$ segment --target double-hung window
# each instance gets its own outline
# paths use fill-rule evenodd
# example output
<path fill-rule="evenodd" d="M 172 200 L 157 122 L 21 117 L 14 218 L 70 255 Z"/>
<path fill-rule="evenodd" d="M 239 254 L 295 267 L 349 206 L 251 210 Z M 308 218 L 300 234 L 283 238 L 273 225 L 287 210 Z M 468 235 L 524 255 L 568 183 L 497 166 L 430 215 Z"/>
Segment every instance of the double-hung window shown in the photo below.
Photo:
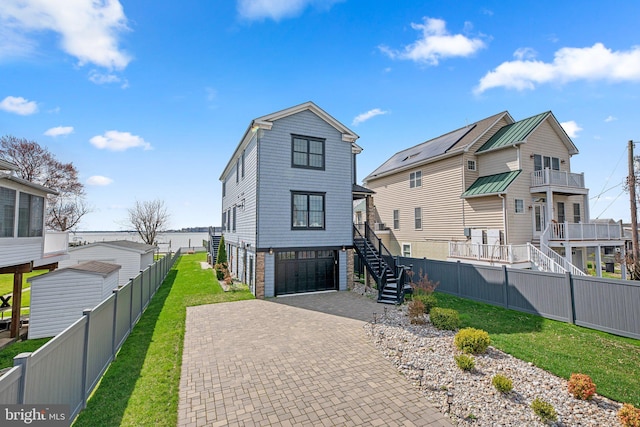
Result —
<path fill-rule="evenodd" d="M 397 210 L 393 210 L 393 229 L 395 230 L 399 230 L 400 228 L 400 217 L 399 210 L 395 209 Z"/>
<path fill-rule="evenodd" d="M 14 233 L 15 215 L 16 194 L 16 190 L 0 187 L 0 237 L 13 237 Z"/>
<path fill-rule="evenodd" d="M 564 202 L 557 202 L 557 219 L 558 223 L 563 223 L 566 221 L 565 210 L 565 206 Z"/>
<path fill-rule="evenodd" d="M 410 188 L 421 187 L 422 185 L 422 173 L 421 171 L 417 171 L 415 172 L 411 172 L 410 175 Z"/>
<path fill-rule="evenodd" d="M 524 213 L 524 200 L 522 199 L 515 199 L 515 213 L 519 214 Z"/>
<path fill-rule="evenodd" d="M 18 221 L 18 237 L 39 237 L 43 236 L 44 206 L 44 198 L 39 196 L 24 193 L 20 193 L 19 198 Z"/>
<path fill-rule="evenodd" d="M 416 207 L 414 210 L 414 225 L 416 230 L 421 230 L 422 228 L 422 214 L 421 207 Z"/>
<path fill-rule="evenodd" d="M 325 140 L 323 139 L 296 135 L 292 135 L 292 167 L 325 170 Z"/>
<path fill-rule="evenodd" d="M 325 229 L 325 193 L 292 192 L 292 229 L 296 230 L 303 229 L 316 229 L 318 230 Z"/>
<path fill-rule="evenodd" d="M 573 206 L 573 222 L 576 223 L 580 223 L 581 221 L 581 213 L 580 204 L 578 203 L 574 203 Z"/>

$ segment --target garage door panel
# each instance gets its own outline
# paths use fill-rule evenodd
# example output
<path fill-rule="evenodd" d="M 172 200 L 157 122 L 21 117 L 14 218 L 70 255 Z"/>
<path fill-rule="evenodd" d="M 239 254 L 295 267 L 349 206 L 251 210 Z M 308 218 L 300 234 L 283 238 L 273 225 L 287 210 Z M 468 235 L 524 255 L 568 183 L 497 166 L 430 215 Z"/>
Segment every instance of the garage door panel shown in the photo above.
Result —
<path fill-rule="evenodd" d="M 315 291 L 336 289 L 335 282 L 335 272 L 336 264 L 334 251 L 299 251 L 297 252 L 286 252 L 280 253 L 277 259 L 276 272 L 276 295 L 288 294 Z"/>

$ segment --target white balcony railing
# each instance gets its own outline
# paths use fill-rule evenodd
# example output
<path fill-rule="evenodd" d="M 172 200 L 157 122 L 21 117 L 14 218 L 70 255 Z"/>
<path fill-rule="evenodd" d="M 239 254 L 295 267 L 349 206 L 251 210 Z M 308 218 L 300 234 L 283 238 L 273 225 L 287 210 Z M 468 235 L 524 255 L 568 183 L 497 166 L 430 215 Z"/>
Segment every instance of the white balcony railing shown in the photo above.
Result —
<path fill-rule="evenodd" d="M 44 246 L 43 257 L 52 256 L 61 254 L 65 254 L 68 252 L 69 242 L 69 232 L 46 231 L 44 237 Z"/>
<path fill-rule="evenodd" d="M 619 240 L 623 240 L 623 232 L 622 227 L 618 224 L 584 223 L 563 223 L 552 223 L 548 229 L 548 241 L 557 240 L 596 241 Z"/>
<path fill-rule="evenodd" d="M 565 171 L 550 170 L 549 168 L 532 172 L 531 177 L 532 187 L 550 185 L 585 189 L 584 178 L 584 174 L 573 173 Z"/>
<path fill-rule="evenodd" d="M 449 244 L 449 258 L 462 258 L 488 262 L 513 263 L 527 262 L 529 259 L 527 245 L 500 245 L 474 244 L 466 242 L 459 242 L 451 241 Z"/>

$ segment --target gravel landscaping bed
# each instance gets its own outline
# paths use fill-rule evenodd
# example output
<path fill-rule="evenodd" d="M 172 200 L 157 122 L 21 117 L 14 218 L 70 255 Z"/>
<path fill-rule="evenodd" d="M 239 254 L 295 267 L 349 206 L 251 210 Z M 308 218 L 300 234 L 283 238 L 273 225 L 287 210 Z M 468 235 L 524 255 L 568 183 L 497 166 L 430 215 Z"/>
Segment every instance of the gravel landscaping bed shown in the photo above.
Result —
<path fill-rule="evenodd" d="M 456 364 L 454 357 L 458 352 L 453 343 L 455 332 L 437 330 L 428 321 L 423 325 L 410 325 L 405 306 L 381 306 L 375 322 L 365 324 L 365 331 L 368 337 L 389 361 L 442 412 L 448 414 L 456 425 L 493 426 L 544 426 L 530 407 L 532 400 L 539 398 L 552 404 L 558 415 L 556 426 L 620 426 L 616 414 L 622 405 L 596 394 L 589 402 L 576 399 L 567 391 L 567 381 L 552 374 L 491 347 L 483 354 L 475 355 L 475 370 L 465 373 Z M 492 386 L 491 379 L 495 374 L 505 375 L 513 381 L 513 391 L 503 395 Z M 355 292 L 371 296 L 372 292 L 356 286 Z M 453 393 L 450 409 L 447 400 L 447 392 Z"/>

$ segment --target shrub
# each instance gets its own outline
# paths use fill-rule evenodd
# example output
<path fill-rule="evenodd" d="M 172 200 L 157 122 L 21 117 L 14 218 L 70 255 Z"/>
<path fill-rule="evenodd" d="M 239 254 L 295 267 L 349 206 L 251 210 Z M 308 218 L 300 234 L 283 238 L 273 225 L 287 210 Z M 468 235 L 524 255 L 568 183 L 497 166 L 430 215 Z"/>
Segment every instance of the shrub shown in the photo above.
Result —
<path fill-rule="evenodd" d="M 413 299 L 421 301 L 424 306 L 424 313 L 429 314 L 432 308 L 434 308 L 437 304 L 437 299 L 435 295 L 431 294 L 425 294 L 417 293 L 413 298 Z"/>
<path fill-rule="evenodd" d="M 430 313 L 430 320 L 433 326 L 438 329 L 447 330 L 456 330 L 460 324 L 460 319 L 457 310 L 434 307 Z"/>
<path fill-rule="evenodd" d="M 225 263 L 219 263 L 215 264 L 214 268 L 216 272 L 216 277 L 218 281 L 223 280 L 225 276 L 225 272 L 227 271 L 227 264 Z"/>
<path fill-rule="evenodd" d="M 418 274 L 418 280 L 414 281 L 415 276 L 415 272 L 409 270 L 407 273 L 412 290 L 414 295 L 423 294 L 432 294 L 436 288 L 439 284 L 439 282 L 434 282 L 428 279 L 428 276 L 421 269 Z"/>
<path fill-rule="evenodd" d="M 618 411 L 617 415 L 621 423 L 625 427 L 640 427 L 640 409 L 636 408 L 632 404 L 625 403 L 622 408 Z"/>
<path fill-rule="evenodd" d="M 537 398 L 532 401 L 531 406 L 535 414 L 539 417 L 542 422 L 553 421 L 557 421 L 557 414 L 555 408 L 549 403 L 539 398 Z"/>
<path fill-rule="evenodd" d="M 459 331 L 454 338 L 454 342 L 457 348 L 463 352 L 475 354 L 484 353 L 490 344 L 490 339 L 488 333 L 485 331 L 473 328 L 466 328 Z"/>
<path fill-rule="evenodd" d="M 568 389 L 571 394 L 577 399 L 584 400 L 588 400 L 592 397 L 596 390 L 596 386 L 590 377 L 586 374 L 572 373 L 568 383 Z"/>
<path fill-rule="evenodd" d="M 492 384 L 499 392 L 504 393 L 509 393 L 513 388 L 513 384 L 511 379 L 501 374 L 497 374 L 492 377 Z"/>
<path fill-rule="evenodd" d="M 462 354 L 454 356 L 454 358 L 458 367 L 464 371 L 470 371 L 474 369 L 475 365 L 475 361 L 473 357 L 465 354 Z"/>
<path fill-rule="evenodd" d="M 221 236 L 217 252 L 216 261 L 215 259 L 216 264 L 226 264 L 228 260 L 227 259 L 226 248 L 224 236 Z"/>
<path fill-rule="evenodd" d="M 408 313 L 411 324 L 425 324 L 424 313 L 424 304 L 419 300 L 415 299 L 410 301 L 408 305 Z"/>

